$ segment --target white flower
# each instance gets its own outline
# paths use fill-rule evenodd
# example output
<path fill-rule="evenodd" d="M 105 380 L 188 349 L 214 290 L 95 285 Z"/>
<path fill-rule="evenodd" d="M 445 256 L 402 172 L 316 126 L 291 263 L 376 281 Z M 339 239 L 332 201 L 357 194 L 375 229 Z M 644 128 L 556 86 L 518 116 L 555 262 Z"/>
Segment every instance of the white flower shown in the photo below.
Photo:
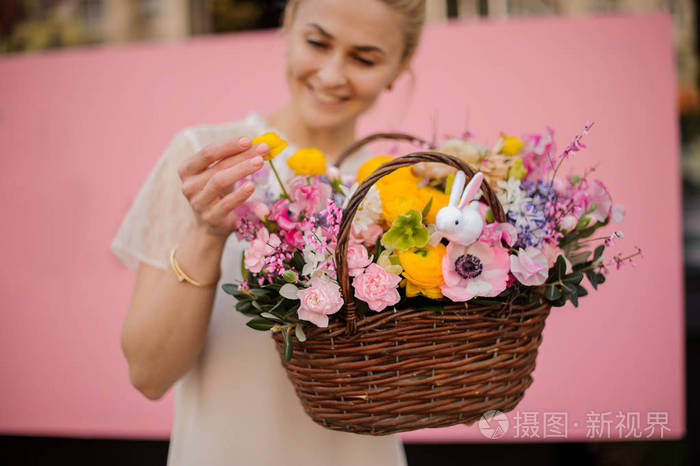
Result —
<path fill-rule="evenodd" d="M 382 213 L 381 200 L 378 189 L 376 189 L 376 186 L 372 186 L 358 208 L 353 219 L 353 228 L 358 233 L 365 231 L 370 225 L 378 223 L 381 218 Z"/>
<path fill-rule="evenodd" d="M 498 180 L 498 188 L 496 191 L 497 196 L 506 214 L 511 211 L 520 211 L 522 203 L 532 201 L 521 188 L 521 181 L 512 177 L 506 181 Z"/>
<path fill-rule="evenodd" d="M 324 251 L 317 251 L 310 240 L 311 232 L 307 232 L 305 236 L 306 244 L 302 252 L 305 263 L 302 270 L 302 275 L 305 276 L 312 275 L 319 267 L 322 264 L 328 260 L 328 254 Z"/>

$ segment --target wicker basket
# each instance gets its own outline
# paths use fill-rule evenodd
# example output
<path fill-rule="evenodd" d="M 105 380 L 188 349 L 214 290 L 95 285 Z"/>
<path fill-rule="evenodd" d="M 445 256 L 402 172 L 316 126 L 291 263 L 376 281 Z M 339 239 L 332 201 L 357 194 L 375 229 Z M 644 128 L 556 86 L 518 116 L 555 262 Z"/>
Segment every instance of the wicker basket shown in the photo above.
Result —
<path fill-rule="evenodd" d="M 336 253 L 338 278 L 345 301 L 344 307 L 331 318 L 327 328 L 306 328 L 306 341 L 300 342 L 292 333 L 294 352 L 290 361 L 285 362 L 283 337 L 280 331 L 272 334 L 285 369 L 306 412 L 316 423 L 333 430 L 370 435 L 383 435 L 425 428 L 443 427 L 459 424 L 471 425 L 489 410 L 509 411 L 515 408 L 530 385 L 543 330 L 551 305 L 544 300 L 529 306 L 510 303 L 478 306 L 471 303 L 449 303 L 442 311 L 410 308 L 392 309 L 360 316 L 356 309 L 345 257 L 352 219 L 363 198 L 378 179 L 399 168 L 422 162 L 440 162 L 464 171 L 470 179 L 475 171 L 460 159 L 440 152 L 424 151 L 406 155 L 385 163 L 361 183 L 343 213 Z M 496 195 L 484 180 L 482 191 L 498 222 L 505 222 L 505 215 Z M 360 143 L 387 136 L 375 135 Z"/>

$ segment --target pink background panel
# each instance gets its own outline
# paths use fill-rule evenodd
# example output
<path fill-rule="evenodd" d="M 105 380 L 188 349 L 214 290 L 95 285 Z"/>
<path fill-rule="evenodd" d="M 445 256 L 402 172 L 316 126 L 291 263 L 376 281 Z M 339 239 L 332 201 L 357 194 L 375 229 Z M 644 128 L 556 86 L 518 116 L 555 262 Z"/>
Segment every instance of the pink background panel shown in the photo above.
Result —
<path fill-rule="evenodd" d="M 172 392 L 158 402 L 150 402 L 131 387 L 119 343 L 120 327 L 128 306 L 134 276 L 113 257 L 108 247 L 136 192 L 174 133 L 186 125 L 239 119 L 253 109 L 266 114 L 287 97 L 283 76 L 284 39 L 277 33 L 265 32 L 201 38 L 180 42 L 89 48 L 0 58 L 0 138 L 3 142 L 0 192 L 3 202 L 0 284 L 3 320 L 0 329 L 0 432 L 11 434 L 167 438 L 172 424 Z M 481 143 L 492 145 L 500 131 L 519 136 L 553 127 L 560 149 L 591 120 L 596 124 L 584 141 L 588 147 L 564 166 L 563 174 L 597 164 L 595 176 L 605 181 L 615 201 L 628 207 L 624 224 L 607 226 L 606 233 L 621 229 L 626 237 L 607 253 L 631 253 L 638 244 L 646 255 L 635 267 L 611 272 L 606 283 L 575 307 L 554 308 L 547 321 L 533 382 L 520 405 L 507 416 L 511 425 L 503 440 L 523 440 L 524 430 L 514 428 L 516 414 L 535 418 L 538 440 L 549 440 L 542 428 L 546 413 L 566 413 L 568 440 L 601 439 L 601 433 L 588 428 L 599 415 L 612 422 L 610 439 L 619 439 L 616 415 L 640 415 L 642 435 L 660 438 L 660 427 L 650 430 L 648 414 L 660 413 L 664 438 L 681 438 L 685 431 L 684 331 L 680 218 L 679 145 L 675 106 L 675 81 L 670 16 L 664 15 L 526 19 L 508 22 L 431 24 L 414 63 L 416 79 L 413 92 L 406 77 L 361 121 L 361 132 L 402 129 L 430 138 L 432 120 L 437 118 L 440 135 L 462 133 L 467 125 Z M 456 426 L 401 434 L 405 441 L 486 441 L 477 427 Z"/>

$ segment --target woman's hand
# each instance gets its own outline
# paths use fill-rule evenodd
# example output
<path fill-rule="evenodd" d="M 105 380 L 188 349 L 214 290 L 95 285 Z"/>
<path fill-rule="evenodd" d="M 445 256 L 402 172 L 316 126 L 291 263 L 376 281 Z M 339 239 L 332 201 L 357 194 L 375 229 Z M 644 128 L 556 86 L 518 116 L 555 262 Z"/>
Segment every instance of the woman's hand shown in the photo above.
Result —
<path fill-rule="evenodd" d="M 188 200 L 194 212 L 197 224 L 211 234 L 227 237 L 234 229 L 238 218 L 233 210 L 247 200 L 253 193 L 255 186 L 252 182 L 245 183 L 236 189 L 233 189 L 235 183 L 260 169 L 263 164 L 263 157 L 269 150 L 268 144 L 259 144 L 251 148 L 250 138 L 242 137 L 208 145 L 184 162 L 178 169 L 178 174 L 182 182 L 182 192 Z"/>

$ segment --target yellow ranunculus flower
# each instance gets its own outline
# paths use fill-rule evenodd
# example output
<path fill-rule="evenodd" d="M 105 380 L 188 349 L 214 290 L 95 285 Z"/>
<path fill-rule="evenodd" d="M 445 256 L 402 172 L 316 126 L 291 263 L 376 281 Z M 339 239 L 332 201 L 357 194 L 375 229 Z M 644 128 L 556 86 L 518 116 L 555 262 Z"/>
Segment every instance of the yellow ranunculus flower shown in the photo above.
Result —
<path fill-rule="evenodd" d="M 409 209 L 414 209 L 420 212 L 425 204 L 421 205 L 418 188 L 417 184 L 406 182 L 401 182 L 379 187 L 379 192 L 381 201 L 382 215 L 388 225 L 392 224 L 398 215 L 405 214 Z"/>
<path fill-rule="evenodd" d="M 268 154 L 266 154 L 263 158 L 264 161 L 270 160 L 275 157 L 280 153 L 286 148 L 288 144 L 285 140 L 281 139 L 277 133 L 273 132 L 267 132 L 263 134 L 252 139 L 251 144 L 254 145 L 262 143 L 266 143 L 269 148 Z"/>
<path fill-rule="evenodd" d="M 294 171 L 296 175 L 302 175 L 319 176 L 326 173 L 326 164 L 327 158 L 323 155 L 322 151 L 314 147 L 303 147 L 288 158 L 287 163 L 290 168 Z"/>
<path fill-rule="evenodd" d="M 514 156 L 519 154 L 523 146 L 523 142 L 516 137 L 503 135 L 501 136 L 504 140 L 504 142 L 500 152 L 505 155 Z"/>
<path fill-rule="evenodd" d="M 418 183 L 421 179 L 413 174 L 410 167 L 403 167 L 396 170 L 390 174 L 383 177 L 376 183 L 379 189 L 383 186 L 390 185 L 401 182 Z M 372 158 L 363 163 L 359 168 L 357 174 L 357 182 L 360 183 L 379 167 L 381 165 L 386 162 L 393 160 L 395 158 L 387 155 L 380 155 Z"/>
<path fill-rule="evenodd" d="M 443 207 L 447 206 L 449 202 L 449 196 L 443 192 L 431 186 L 426 186 L 418 188 L 418 193 L 422 206 L 419 210 L 421 211 L 432 197 L 432 203 L 429 211 L 426 217 L 427 221 L 432 224 L 435 224 L 437 212 Z"/>
<path fill-rule="evenodd" d="M 402 274 L 407 279 L 406 288 L 406 296 L 411 297 L 420 294 L 432 299 L 438 299 L 443 296 L 440 290 L 440 286 L 444 283 L 442 272 L 442 260 L 446 253 L 446 248 L 442 243 L 438 243 L 435 247 L 428 245 L 420 249 L 411 249 L 404 251 L 398 252 L 399 261 L 404 270 Z"/>

